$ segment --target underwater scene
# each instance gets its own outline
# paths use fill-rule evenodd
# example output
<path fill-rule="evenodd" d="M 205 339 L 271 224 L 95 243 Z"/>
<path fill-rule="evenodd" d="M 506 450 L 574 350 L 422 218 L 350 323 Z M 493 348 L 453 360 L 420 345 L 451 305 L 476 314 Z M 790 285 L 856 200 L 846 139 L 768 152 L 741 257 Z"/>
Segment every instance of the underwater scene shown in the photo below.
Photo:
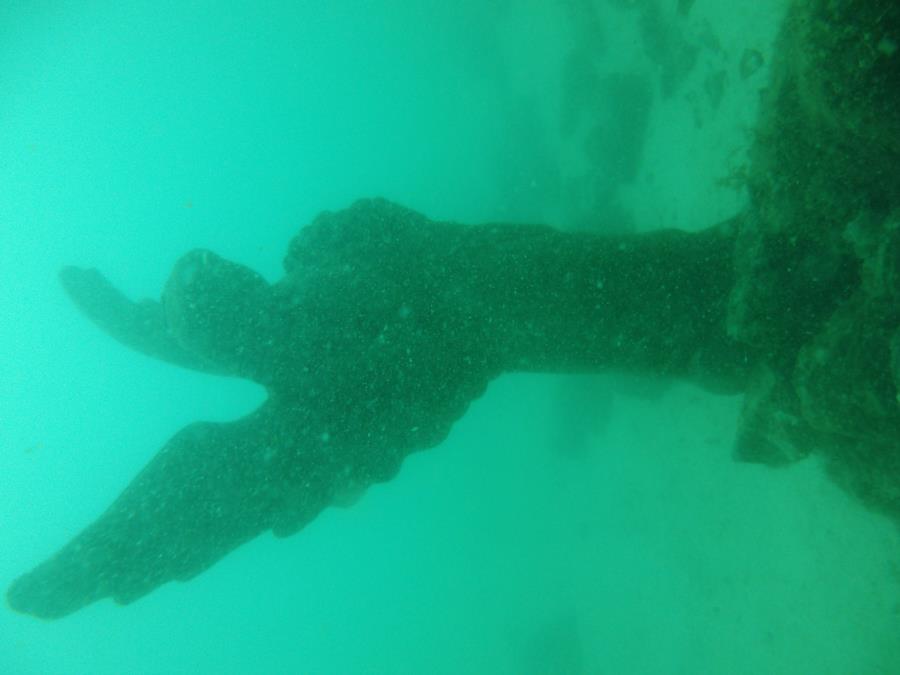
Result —
<path fill-rule="evenodd" d="M 900 671 L 900 5 L 893 0 L 420 0 L 156 2 L 10 0 L 0 5 L 0 577 L 0 673 L 12 675 L 302 674 L 307 675 L 893 675 Z"/>

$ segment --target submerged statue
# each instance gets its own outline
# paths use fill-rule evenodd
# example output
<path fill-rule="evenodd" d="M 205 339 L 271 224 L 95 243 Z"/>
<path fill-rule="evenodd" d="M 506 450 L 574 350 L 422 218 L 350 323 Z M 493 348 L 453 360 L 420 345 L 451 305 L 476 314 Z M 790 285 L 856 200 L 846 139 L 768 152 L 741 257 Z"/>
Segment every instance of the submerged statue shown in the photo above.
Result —
<path fill-rule="evenodd" d="M 510 371 L 557 372 L 629 371 L 685 379 L 720 392 L 747 392 L 735 449 L 739 459 L 781 465 L 814 453 L 823 458 L 833 478 L 868 505 L 900 520 L 900 140 L 900 8 L 891 0 L 798 2 L 787 15 L 747 177 L 752 203 L 741 216 L 698 233 L 667 231 L 614 237 L 561 232 L 548 227 L 489 224 L 474 227 L 435 221 L 385 200 L 365 200 L 336 213 L 324 213 L 295 237 L 285 258 L 285 277 L 270 286 L 257 273 L 205 251 L 190 252 L 177 263 L 159 301 L 130 302 L 95 271 L 64 269 L 62 283 L 85 314 L 119 341 L 148 355 L 200 371 L 249 378 L 265 386 L 269 397 L 257 411 L 233 423 L 194 423 L 175 435 L 99 519 L 43 564 L 16 580 L 6 595 L 13 609 L 45 618 L 61 617 L 105 596 L 127 604 L 170 580 L 191 578 L 266 529 L 282 537 L 296 532 L 330 504 L 343 504 L 371 484 L 391 479 L 407 454 L 438 445 L 491 379 Z"/>
<path fill-rule="evenodd" d="M 493 377 L 507 371 L 578 372 L 616 367 L 699 379 L 736 392 L 747 375 L 748 353 L 725 334 L 726 297 L 733 282 L 729 255 L 735 231 L 732 224 L 697 235 L 674 232 L 612 238 L 563 233 L 543 226 L 490 225 L 471 227 L 434 221 L 384 200 L 368 200 L 340 212 L 323 214 L 295 238 L 285 259 L 285 278 L 271 286 L 253 271 L 205 251 L 190 252 L 176 264 L 159 302 L 130 303 L 95 271 L 63 270 L 62 281 L 73 299 L 89 317 L 122 342 L 149 355 L 200 370 L 252 379 L 266 387 L 269 397 L 259 410 L 231 424 L 194 423 L 175 435 L 100 519 L 51 559 L 14 583 L 7 596 L 15 609 L 46 617 L 61 616 L 105 595 L 127 603 L 169 580 L 190 578 L 245 541 L 270 528 L 279 537 L 296 532 L 326 507 L 394 475 L 407 453 L 437 445 Z"/>

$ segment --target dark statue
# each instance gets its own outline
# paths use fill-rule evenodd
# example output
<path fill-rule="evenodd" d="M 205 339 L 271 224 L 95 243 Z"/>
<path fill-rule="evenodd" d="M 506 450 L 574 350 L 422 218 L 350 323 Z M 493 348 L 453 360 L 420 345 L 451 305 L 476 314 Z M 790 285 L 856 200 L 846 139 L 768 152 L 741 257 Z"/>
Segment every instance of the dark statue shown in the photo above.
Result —
<path fill-rule="evenodd" d="M 778 466 L 816 453 L 836 481 L 868 506 L 900 522 L 900 21 L 900 6 L 892 0 L 815 0 L 795 3 L 784 22 L 746 177 L 751 203 L 739 217 L 697 233 L 670 231 L 614 236 L 562 232 L 549 227 L 496 224 L 469 226 L 435 221 L 384 200 L 362 200 L 343 211 L 322 214 L 291 241 L 281 281 L 271 285 L 251 270 L 205 251 L 188 252 L 176 265 L 159 301 L 130 302 L 94 270 L 65 269 L 60 278 L 73 301 L 102 329 L 137 351 L 192 369 L 256 380 L 269 395 L 260 409 L 234 423 L 195 423 L 175 434 L 100 518 L 48 560 L 15 581 L 6 595 L 13 609 L 45 618 L 61 617 L 105 596 L 128 604 L 167 581 L 189 579 L 262 531 L 293 535 L 323 510 L 395 475 L 406 454 L 438 445 L 492 379 L 505 372 L 631 372 L 689 380 L 715 391 L 746 394 L 734 450 L 738 459 Z"/>

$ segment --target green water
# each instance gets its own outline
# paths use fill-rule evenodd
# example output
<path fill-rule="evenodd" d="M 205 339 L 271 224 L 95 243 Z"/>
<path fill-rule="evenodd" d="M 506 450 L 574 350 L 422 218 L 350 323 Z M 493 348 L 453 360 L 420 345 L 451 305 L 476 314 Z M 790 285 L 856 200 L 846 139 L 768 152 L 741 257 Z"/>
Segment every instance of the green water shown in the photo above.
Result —
<path fill-rule="evenodd" d="M 50 554 L 102 511 L 169 436 L 192 420 L 230 420 L 257 406 L 263 392 L 252 384 L 182 371 L 124 350 L 77 314 L 58 286 L 55 273 L 65 264 L 100 268 L 131 297 L 157 296 L 174 259 L 192 247 L 207 247 L 276 279 L 290 237 L 322 209 L 341 209 L 360 196 L 385 196 L 437 219 L 549 223 L 611 230 L 699 229 L 736 213 L 747 197 L 724 181 L 744 160 L 784 2 L 697 1 L 684 16 L 674 2 L 544 1 L 123 2 L 11 1 L 0 6 L 0 514 L 0 578 L 4 585 Z M 900 545 L 891 526 L 852 502 L 810 461 L 779 471 L 734 463 L 730 457 L 740 398 L 715 396 L 686 385 L 608 378 L 503 376 L 471 408 L 441 447 L 410 457 L 396 480 L 373 488 L 350 510 L 330 509 L 292 539 L 261 536 L 187 584 L 169 584 L 125 609 L 103 601 L 54 624 L 0 610 L 0 673 L 81 675 L 197 673 L 698 674 L 817 673 L 900 673 Z M 760 70 L 742 76 L 740 62 L 749 49 L 763 57 Z"/>

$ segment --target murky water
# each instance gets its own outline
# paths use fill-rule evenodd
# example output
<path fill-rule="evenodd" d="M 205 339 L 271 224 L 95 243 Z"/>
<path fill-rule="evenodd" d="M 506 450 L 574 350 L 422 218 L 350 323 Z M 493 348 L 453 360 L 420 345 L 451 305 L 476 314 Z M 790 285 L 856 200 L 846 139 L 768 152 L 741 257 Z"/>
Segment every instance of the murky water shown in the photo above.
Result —
<path fill-rule="evenodd" d="M 186 250 L 204 246 L 276 280 L 289 239 L 321 210 L 344 208 L 360 196 L 384 196 L 439 219 L 467 222 L 538 222 L 610 232 L 704 228 L 736 213 L 747 197 L 727 179 L 743 164 L 784 3 L 555 1 L 193 2 L 97 2 L 77 4 L 10 2 L 0 8 L 0 372 L 0 573 L 4 585 L 42 560 L 98 515 L 175 431 L 194 420 L 230 420 L 258 406 L 264 392 L 253 384 L 184 371 L 127 351 L 87 322 L 66 299 L 55 277 L 64 264 L 99 268 L 130 297 L 158 297 L 172 263 Z M 624 377 L 506 375 L 495 381 L 439 447 L 408 458 L 396 480 L 372 488 L 351 509 L 329 509 L 294 538 L 260 536 L 187 584 L 169 584 L 124 609 L 104 600 L 54 624 L 0 611 L 0 671 L 13 674 L 349 673 L 650 673 L 900 673 L 900 547 L 893 527 L 840 493 L 811 460 L 780 471 L 732 462 L 730 454 L 741 399 L 710 394 L 688 385 Z"/>

